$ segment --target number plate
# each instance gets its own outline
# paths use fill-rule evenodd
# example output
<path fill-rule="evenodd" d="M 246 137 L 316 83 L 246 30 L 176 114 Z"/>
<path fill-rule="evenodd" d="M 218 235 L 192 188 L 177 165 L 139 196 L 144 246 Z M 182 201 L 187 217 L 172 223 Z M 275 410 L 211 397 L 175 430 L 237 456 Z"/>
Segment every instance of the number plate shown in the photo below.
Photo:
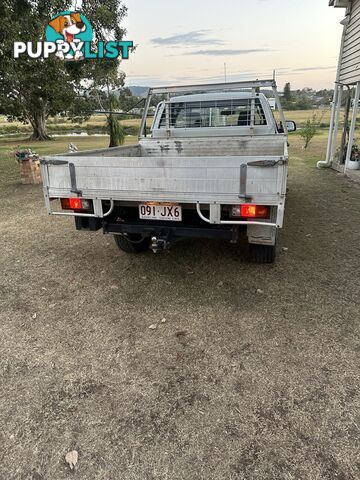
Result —
<path fill-rule="evenodd" d="M 139 218 L 142 219 L 153 220 L 178 221 L 178 222 L 182 221 L 182 211 L 181 206 L 168 204 L 139 204 Z"/>

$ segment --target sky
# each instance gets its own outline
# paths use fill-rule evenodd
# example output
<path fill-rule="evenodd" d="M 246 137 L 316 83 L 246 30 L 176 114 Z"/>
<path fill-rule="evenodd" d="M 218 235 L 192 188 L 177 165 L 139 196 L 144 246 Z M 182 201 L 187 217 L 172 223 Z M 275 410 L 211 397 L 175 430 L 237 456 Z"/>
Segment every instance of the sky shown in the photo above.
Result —
<path fill-rule="evenodd" d="M 156 86 L 224 81 L 224 62 L 226 66 L 227 81 L 234 81 L 272 78 L 275 68 L 277 83 L 281 86 L 290 81 L 293 89 L 308 87 L 317 89 L 332 88 L 335 80 L 342 28 L 339 23 L 344 17 L 345 9 L 336 9 L 328 6 L 328 0 L 128 0 L 124 0 L 129 10 L 125 25 L 127 31 L 126 40 L 133 40 L 138 49 L 121 65 L 127 76 L 127 85 Z"/>

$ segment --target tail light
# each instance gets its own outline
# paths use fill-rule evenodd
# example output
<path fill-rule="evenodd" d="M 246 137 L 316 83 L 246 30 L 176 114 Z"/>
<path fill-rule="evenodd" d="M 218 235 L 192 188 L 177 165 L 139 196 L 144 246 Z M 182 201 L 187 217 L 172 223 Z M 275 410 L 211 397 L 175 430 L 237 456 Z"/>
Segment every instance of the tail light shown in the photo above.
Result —
<path fill-rule="evenodd" d="M 269 206 L 249 204 L 243 204 L 241 205 L 234 205 L 232 208 L 232 217 L 255 218 L 270 218 L 270 208 Z"/>
<path fill-rule="evenodd" d="M 86 200 L 81 198 L 76 197 L 74 198 L 61 198 L 60 200 L 62 209 L 67 210 L 76 210 L 87 211 L 91 210 L 92 205 L 90 200 Z"/>

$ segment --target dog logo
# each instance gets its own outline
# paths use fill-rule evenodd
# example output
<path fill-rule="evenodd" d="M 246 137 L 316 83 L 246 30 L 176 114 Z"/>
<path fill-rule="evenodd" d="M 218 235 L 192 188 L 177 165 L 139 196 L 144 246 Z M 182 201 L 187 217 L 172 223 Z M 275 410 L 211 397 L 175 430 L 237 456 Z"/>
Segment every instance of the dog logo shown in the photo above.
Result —
<path fill-rule="evenodd" d="M 32 42 L 28 42 L 18 41 L 14 42 L 14 48 L 13 52 L 14 58 L 18 58 L 22 55 L 26 55 L 31 58 L 48 58 L 52 55 L 56 55 L 59 59 L 73 61 L 96 59 L 117 59 L 120 55 L 122 60 L 129 60 L 129 53 L 133 47 L 133 41 L 122 40 L 120 41 L 113 40 L 109 41 L 94 41 L 94 34 L 92 26 L 86 16 L 79 12 L 69 11 L 64 11 L 51 18 L 46 28 L 44 41 Z"/>
<path fill-rule="evenodd" d="M 83 42 L 91 42 L 93 38 L 93 30 L 91 24 L 84 15 L 79 12 L 74 12 L 68 11 L 66 12 L 62 12 L 51 19 L 46 29 L 45 36 L 46 41 L 58 43 L 60 46 L 64 41 L 71 47 L 67 53 L 65 53 L 67 48 L 64 45 L 64 49 L 57 52 L 56 55 L 60 58 L 70 60 L 79 60 L 85 57 L 82 50 Z"/>

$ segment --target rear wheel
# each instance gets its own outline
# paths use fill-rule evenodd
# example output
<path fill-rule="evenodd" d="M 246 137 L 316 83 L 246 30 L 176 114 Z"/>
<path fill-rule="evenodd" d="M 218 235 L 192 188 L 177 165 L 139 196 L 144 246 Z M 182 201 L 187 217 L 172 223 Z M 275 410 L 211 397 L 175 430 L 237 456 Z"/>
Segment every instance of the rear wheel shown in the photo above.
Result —
<path fill-rule="evenodd" d="M 249 247 L 251 260 L 255 263 L 262 264 L 269 264 L 274 263 L 276 256 L 276 246 L 255 244 L 250 244 Z"/>
<path fill-rule="evenodd" d="M 146 251 L 149 247 L 150 241 L 150 237 L 144 237 L 139 234 L 130 234 L 126 235 L 114 235 L 115 241 L 119 249 L 127 253 L 138 253 Z"/>

